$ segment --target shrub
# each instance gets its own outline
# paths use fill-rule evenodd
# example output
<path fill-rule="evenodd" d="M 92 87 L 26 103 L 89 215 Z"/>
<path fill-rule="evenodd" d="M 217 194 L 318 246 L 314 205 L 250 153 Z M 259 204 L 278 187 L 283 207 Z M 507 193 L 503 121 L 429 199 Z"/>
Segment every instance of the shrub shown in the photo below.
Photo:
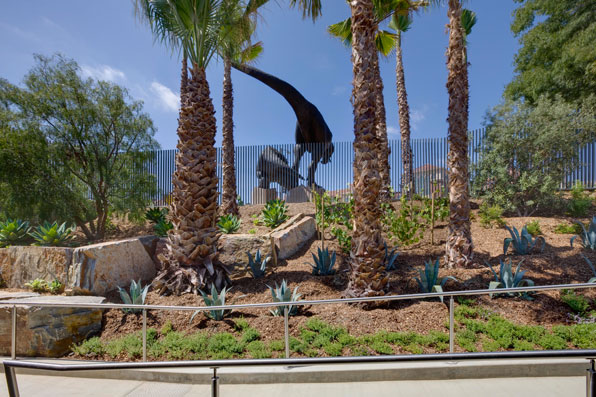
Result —
<path fill-rule="evenodd" d="M 249 262 L 245 268 L 250 270 L 250 272 L 255 279 L 265 277 L 267 263 L 270 261 L 271 257 L 269 256 L 262 258 L 260 251 L 261 250 L 257 250 L 254 260 L 252 256 L 249 252 L 246 252 Z"/>
<path fill-rule="evenodd" d="M 571 216 L 576 217 L 585 217 L 592 204 L 592 201 L 588 194 L 585 192 L 584 187 L 581 181 L 576 181 L 571 190 L 571 198 L 568 202 L 568 212 Z"/>
<path fill-rule="evenodd" d="M 483 202 L 480 207 L 478 214 L 480 218 L 480 224 L 484 227 L 489 228 L 494 226 L 501 227 L 505 226 L 505 222 L 502 217 L 504 212 L 503 208 L 498 205 L 490 205 L 486 202 Z"/>
<path fill-rule="evenodd" d="M 383 214 L 381 220 L 389 238 L 395 243 L 399 242 L 403 246 L 414 244 L 421 240 L 423 233 L 423 224 L 420 220 L 419 215 L 419 208 L 412 205 L 408 202 L 405 196 L 402 196 L 401 203 L 399 211 L 394 209 L 392 205 L 386 203 L 382 204 Z"/>
<path fill-rule="evenodd" d="M 332 275 L 336 273 L 336 269 L 333 269 L 336 261 L 336 254 L 334 251 L 331 255 L 328 248 L 323 249 L 319 248 L 318 249 L 317 257 L 314 253 L 312 255 L 314 263 L 309 265 L 313 268 L 312 273 L 314 275 L 319 275 L 323 276 Z"/>
<path fill-rule="evenodd" d="M 352 237 L 350 233 L 350 230 L 346 229 L 336 226 L 332 226 L 330 233 L 336 238 L 340 248 L 344 253 L 349 253 L 351 249 L 352 243 Z"/>
<path fill-rule="evenodd" d="M 129 289 L 130 295 L 126 291 L 126 290 L 118 286 L 118 291 L 122 300 L 124 304 L 131 305 L 144 305 L 146 297 L 149 288 L 149 284 L 143 287 L 140 280 L 136 283 L 133 279 Z M 121 309 L 126 313 L 130 312 L 133 313 L 137 313 L 142 311 L 142 309 Z"/>
<path fill-rule="evenodd" d="M 36 241 L 35 245 L 48 246 L 58 246 L 67 244 L 74 237 L 73 234 L 77 225 L 73 225 L 67 229 L 65 222 L 60 225 L 56 222 L 51 224 L 48 222 L 44 222 L 44 224 L 37 227 L 30 235 Z"/>
<path fill-rule="evenodd" d="M 239 229 L 241 224 L 241 220 L 236 216 L 232 214 L 228 214 L 220 217 L 217 225 L 220 231 L 225 234 L 231 234 L 237 232 Z"/>
<path fill-rule="evenodd" d="M 48 291 L 48 285 L 47 281 L 39 278 L 36 279 L 31 281 L 27 283 L 25 283 L 25 286 L 29 288 L 34 292 L 38 292 L 42 293 Z"/>
<path fill-rule="evenodd" d="M 554 232 L 554 233 L 559 234 L 576 234 L 580 235 L 582 233 L 582 229 L 581 226 L 576 223 L 569 225 L 571 224 L 564 223 L 560 223 L 555 227 Z"/>
<path fill-rule="evenodd" d="M 526 225 L 528 233 L 532 236 L 536 237 L 542 234 L 542 230 L 541 230 L 539 220 L 535 220 L 530 222 Z"/>
<path fill-rule="evenodd" d="M 521 235 L 515 227 L 510 227 L 506 226 L 506 228 L 509 232 L 512 238 L 505 238 L 504 241 L 503 252 L 505 256 L 509 246 L 511 243 L 515 253 L 521 255 L 528 255 L 535 246 L 538 241 L 542 239 L 542 245 L 540 251 L 541 253 L 544 249 L 545 243 L 545 239 L 540 236 L 533 239 L 531 235 L 528 231 L 526 226 L 522 227 Z"/>
<path fill-rule="evenodd" d="M 29 233 L 31 229 L 28 221 L 24 221 L 16 219 L 12 221 L 9 217 L 5 222 L 0 222 L 0 247 L 5 246 L 21 243 L 25 241 L 29 237 Z"/>
<path fill-rule="evenodd" d="M 298 301 L 301 294 L 297 294 L 298 286 L 296 286 L 293 292 L 288 288 L 285 278 L 279 286 L 275 282 L 275 288 L 268 286 L 271 292 L 272 296 L 274 302 L 293 302 Z M 275 316 L 282 316 L 284 313 L 284 306 L 280 306 L 270 311 Z M 293 315 L 297 314 L 298 306 L 288 305 L 288 315 Z"/>
<path fill-rule="evenodd" d="M 63 293 L 65 288 L 65 285 L 58 280 L 54 280 L 48 284 L 48 290 L 51 294 L 55 294 L 55 295 Z"/>
<path fill-rule="evenodd" d="M 588 300 L 582 295 L 577 295 L 574 291 L 570 290 L 563 290 L 561 293 L 561 300 L 570 307 L 573 312 L 583 316 L 589 310 L 590 304 Z"/>
<path fill-rule="evenodd" d="M 170 222 L 165 220 L 161 220 L 153 226 L 156 235 L 160 237 L 167 237 L 168 233 L 168 231 L 173 229 L 173 224 Z"/>
<path fill-rule="evenodd" d="M 276 228 L 278 226 L 284 222 L 288 217 L 286 213 L 287 211 L 287 207 L 284 201 L 278 199 L 267 202 L 262 212 L 262 221 L 264 225 L 272 229 Z"/>

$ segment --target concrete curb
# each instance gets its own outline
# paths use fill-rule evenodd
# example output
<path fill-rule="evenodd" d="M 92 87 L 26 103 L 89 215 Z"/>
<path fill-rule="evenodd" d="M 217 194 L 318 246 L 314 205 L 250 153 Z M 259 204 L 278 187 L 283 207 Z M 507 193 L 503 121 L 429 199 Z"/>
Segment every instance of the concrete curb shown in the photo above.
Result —
<path fill-rule="evenodd" d="M 367 382 L 390 381 L 504 378 L 585 376 L 589 365 L 588 359 L 541 359 L 483 360 L 474 360 L 455 362 L 412 362 L 408 363 L 327 365 L 292 367 L 239 367 L 218 369 L 221 384 L 249 384 Z M 107 379 L 149 381 L 188 384 L 207 384 L 211 382 L 212 370 L 205 368 L 168 368 L 162 369 L 113 370 L 59 372 L 27 369 L 17 369 L 18 374 Z M 74 363 L 82 361 L 38 359 L 43 362 L 63 362 Z M 0 365 L 0 373 L 5 370 Z"/>

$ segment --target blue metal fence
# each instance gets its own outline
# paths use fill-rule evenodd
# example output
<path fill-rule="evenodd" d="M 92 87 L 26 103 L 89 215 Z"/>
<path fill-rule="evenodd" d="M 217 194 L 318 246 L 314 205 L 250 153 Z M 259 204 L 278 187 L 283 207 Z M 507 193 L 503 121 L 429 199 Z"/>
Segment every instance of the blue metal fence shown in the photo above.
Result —
<path fill-rule="evenodd" d="M 412 139 L 414 177 L 417 192 L 426 195 L 433 190 L 433 186 L 447 188 L 447 159 L 448 147 L 447 138 Z M 253 189 L 258 185 L 257 172 L 257 164 L 259 156 L 266 147 L 270 146 L 281 152 L 287 159 L 290 167 L 294 160 L 294 144 L 274 144 L 266 145 L 239 146 L 235 148 L 235 163 L 237 186 L 237 193 L 245 204 L 251 203 Z M 353 177 L 352 165 L 354 157 L 352 142 L 334 142 L 335 151 L 329 164 L 319 164 L 315 176 L 315 181 L 327 191 L 340 195 L 350 194 Z M 155 175 L 159 194 L 153 198 L 155 205 L 165 205 L 172 190 L 171 177 L 175 169 L 175 149 L 156 151 L 145 171 Z M 569 173 L 561 185 L 561 189 L 569 189 L 577 179 L 581 181 L 586 189 L 594 189 L 596 185 L 596 167 L 596 142 L 579 149 L 580 167 Z M 401 142 L 397 140 L 389 140 L 390 154 L 389 159 L 391 184 L 394 191 L 399 192 L 403 170 L 401 155 Z M 477 164 L 480 159 L 480 150 L 483 146 L 484 129 L 479 129 L 470 132 L 469 152 L 471 164 Z M 312 156 L 307 151 L 301 159 L 299 172 L 305 179 Z M 222 148 L 217 148 L 217 172 L 221 187 L 222 169 Z M 284 196 L 284 189 L 275 182 L 269 187 L 277 189 L 279 198 Z"/>

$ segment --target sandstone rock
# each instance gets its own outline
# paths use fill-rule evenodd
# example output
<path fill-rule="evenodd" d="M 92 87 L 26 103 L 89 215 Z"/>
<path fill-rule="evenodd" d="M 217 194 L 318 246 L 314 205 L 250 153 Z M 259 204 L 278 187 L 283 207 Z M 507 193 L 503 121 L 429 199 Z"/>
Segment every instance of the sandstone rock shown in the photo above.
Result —
<path fill-rule="evenodd" d="M 265 189 L 257 187 L 254 187 L 252 193 L 252 204 L 264 204 L 271 200 L 277 199 L 277 191 L 274 189 Z"/>
<path fill-rule="evenodd" d="M 101 331 L 102 309 L 67 308 L 54 308 L 27 306 L 17 307 L 17 355 L 27 356 L 59 357 L 69 352 L 72 343 L 78 343 L 91 336 Z M 12 302 L 26 303 L 31 302 L 93 304 L 104 303 L 105 297 L 76 297 L 54 296 L 40 296 L 36 297 L 16 299 L 4 301 L 0 305 L 0 355 L 9 355 L 11 347 L 11 328 L 12 308 L 8 305 Z"/>
<path fill-rule="evenodd" d="M 246 252 L 250 252 L 254 256 L 257 250 L 260 249 L 262 255 L 266 256 L 271 255 L 271 241 L 269 236 L 260 236 L 249 234 L 223 234 L 218 241 L 218 258 L 220 262 L 226 265 L 243 265 L 248 263 L 248 260 Z"/>
<path fill-rule="evenodd" d="M 69 270 L 67 287 L 77 287 L 88 290 L 97 295 L 104 295 L 108 292 L 115 290 L 119 286 L 128 286 L 132 280 L 150 280 L 155 277 L 156 269 L 154 262 L 138 238 L 112 242 L 101 243 L 78 248 L 74 250 L 72 264 Z"/>
<path fill-rule="evenodd" d="M 277 250 L 279 259 L 286 259 L 298 251 L 307 242 L 315 235 L 316 229 L 316 224 L 314 218 L 309 216 L 305 216 L 299 217 L 297 216 L 287 221 L 283 229 L 276 229 L 271 235 Z"/>
<path fill-rule="evenodd" d="M 57 247 L 17 246 L 12 246 L 0 249 L 0 272 L 8 288 L 23 288 L 24 284 L 32 280 L 39 278 L 43 279 L 49 282 L 56 279 L 65 284 L 67 282 L 68 270 L 72 260 L 73 252 L 73 248 Z"/>
<path fill-rule="evenodd" d="M 305 186 L 299 186 L 292 189 L 287 192 L 285 201 L 288 203 L 295 203 L 310 202 L 312 199 L 312 194 L 311 189 Z"/>
<path fill-rule="evenodd" d="M 0 301 L 10 300 L 11 299 L 24 298 L 35 297 L 40 296 L 40 294 L 32 292 L 4 292 L 0 291 Z"/>
<path fill-rule="evenodd" d="M 157 244 L 161 240 L 160 237 L 153 235 L 149 235 L 147 236 L 142 236 L 138 238 L 141 243 L 149 255 L 150 257 L 155 258 Z"/>

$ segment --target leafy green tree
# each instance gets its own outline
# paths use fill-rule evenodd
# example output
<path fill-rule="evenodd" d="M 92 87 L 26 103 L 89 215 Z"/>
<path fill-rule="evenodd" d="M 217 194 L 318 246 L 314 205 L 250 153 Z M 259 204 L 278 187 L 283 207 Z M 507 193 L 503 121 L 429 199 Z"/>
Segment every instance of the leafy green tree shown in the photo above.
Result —
<path fill-rule="evenodd" d="M 521 47 L 514 60 L 516 75 L 506 89 L 506 96 L 512 99 L 523 98 L 533 103 L 542 95 L 546 95 L 553 100 L 559 94 L 566 102 L 577 102 L 596 92 L 596 28 L 596 2 L 592 0 L 514 0 L 521 5 L 516 9 L 511 27 L 514 34 L 519 37 Z"/>
<path fill-rule="evenodd" d="M 145 209 L 149 196 L 155 193 L 154 177 L 142 171 L 144 164 L 158 144 L 153 138 L 155 129 L 148 115 L 142 112 L 142 103 L 131 99 L 126 89 L 106 81 L 83 80 L 79 75 L 80 70 L 76 62 L 59 55 L 48 57 L 35 55 L 36 65 L 24 78 L 24 87 L 15 86 L 4 80 L 0 81 L 0 182 L 3 188 L 0 194 L 0 202 L 5 212 L 23 217 L 40 219 L 55 218 L 75 222 L 89 240 L 103 238 L 110 210 L 137 213 Z"/>
<path fill-rule="evenodd" d="M 498 205 L 507 211 L 522 216 L 529 216 L 538 210 L 548 209 L 556 199 L 556 192 L 564 178 L 565 174 L 578 166 L 578 147 L 593 140 L 596 129 L 596 95 L 585 99 L 586 107 L 578 112 L 573 104 L 568 104 L 560 98 L 552 100 L 544 96 L 539 98 L 534 105 L 521 101 L 508 100 L 493 109 L 486 117 L 487 133 L 481 153 L 481 160 L 476 169 L 473 188 L 476 193 L 486 199 L 490 205 Z"/>

